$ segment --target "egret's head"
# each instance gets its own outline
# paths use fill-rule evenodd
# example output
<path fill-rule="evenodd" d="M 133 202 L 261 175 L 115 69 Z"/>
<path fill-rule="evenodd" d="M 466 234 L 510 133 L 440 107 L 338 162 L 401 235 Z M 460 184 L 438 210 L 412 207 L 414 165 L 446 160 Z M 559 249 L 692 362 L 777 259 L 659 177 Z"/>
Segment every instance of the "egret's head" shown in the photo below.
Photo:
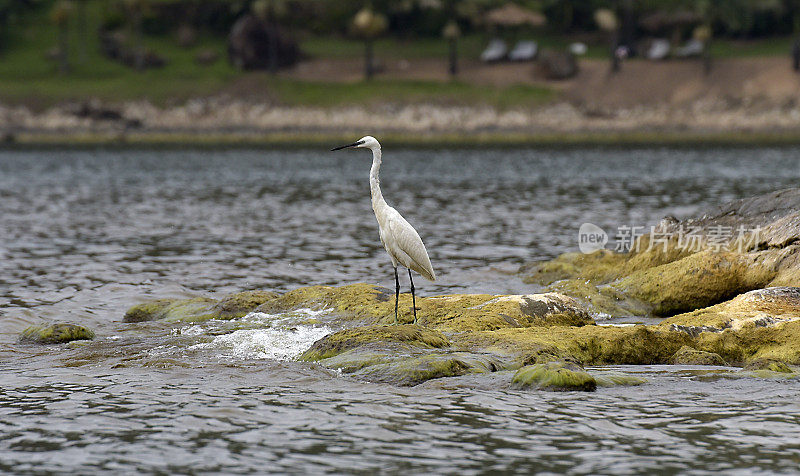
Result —
<path fill-rule="evenodd" d="M 333 151 L 342 149 L 347 148 L 368 148 L 372 150 L 380 149 L 380 145 L 378 141 L 374 137 L 370 136 L 366 136 L 351 144 L 345 145 L 331 149 Z"/>

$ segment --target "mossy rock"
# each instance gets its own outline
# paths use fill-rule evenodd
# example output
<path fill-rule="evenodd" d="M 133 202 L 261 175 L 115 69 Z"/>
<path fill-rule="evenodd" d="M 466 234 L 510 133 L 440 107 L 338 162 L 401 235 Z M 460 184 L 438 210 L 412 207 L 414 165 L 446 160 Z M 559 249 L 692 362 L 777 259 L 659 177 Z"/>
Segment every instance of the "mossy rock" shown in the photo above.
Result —
<path fill-rule="evenodd" d="M 692 337 L 682 332 L 675 332 L 650 326 L 638 325 L 627 327 L 601 326 L 567 327 L 533 327 L 518 329 L 501 329 L 489 332 L 473 332 L 453 337 L 455 347 L 471 349 L 491 349 L 519 356 L 523 361 L 531 355 L 548 354 L 569 358 L 584 365 L 594 365 L 623 364 L 628 365 L 669 363 L 670 358 L 684 345 L 692 344 Z"/>
<path fill-rule="evenodd" d="M 64 343 L 79 340 L 90 340 L 95 338 L 95 333 L 91 330 L 85 327 L 79 325 L 68 323 L 57 323 L 47 326 L 30 326 L 23 331 L 20 337 L 19 342 L 41 344 L 49 344 Z"/>
<path fill-rule="evenodd" d="M 598 387 L 634 386 L 642 385 L 647 383 L 647 379 L 637 376 L 622 372 L 614 371 L 604 371 L 594 371 L 588 372 L 594 377 Z"/>
<path fill-rule="evenodd" d="M 499 296 L 484 294 L 462 294 L 416 298 L 418 323 L 423 326 L 455 331 L 488 330 L 511 327 L 526 327 L 534 325 L 553 325 L 576 326 L 595 324 L 587 309 L 572 298 L 554 293 L 542 294 Z M 341 287 L 315 286 L 295 289 L 258 307 L 256 311 L 271 313 L 307 308 L 315 310 L 328 309 L 336 317 L 348 320 L 360 320 L 372 324 L 395 324 L 394 294 L 391 290 L 365 284 L 355 284 Z M 409 323 L 413 320 L 412 299 L 411 294 L 401 293 L 399 299 L 400 323 Z"/>
<path fill-rule="evenodd" d="M 523 282 L 530 284 L 548 285 L 558 281 L 570 279 L 579 279 L 585 281 L 589 280 L 595 282 L 606 282 L 620 276 L 620 268 L 627 258 L 627 255 L 606 250 L 599 250 L 593 253 L 587 254 L 572 252 L 563 254 L 551 260 L 535 262 L 524 265 L 520 268 L 520 272 L 523 276 Z"/>
<path fill-rule="evenodd" d="M 502 309 L 495 309 L 499 304 L 514 303 L 518 305 L 520 315 L 517 319 L 524 327 L 537 326 L 571 326 L 578 327 L 588 325 L 594 325 L 595 323 L 589 312 L 573 298 L 559 293 L 543 293 L 540 294 L 500 296 L 481 306 L 480 309 L 491 312 L 501 313 Z M 506 311 L 507 315 L 518 310 L 512 308 Z"/>
<path fill-rule="evenodd" d="M 123 318 L 123 322 L 142 322 L 161 319 L 162 318 L 167 307 L 176 301 L 172 299 L 159 299 L 135 305 L 127 310 Z"/>
<path fill-rule="evenodd" d="M 400 358 L 390 362 L 386 362 L 366 367 L 354 373 L 355 377 L 372 382 L 389 383 L 394 385 L 409 386 L 417 385 L 431 379 L 460 376 L 471 373 L 486 373 L 498 370 L 502 364 L 497 360 L 487 355 L 476 355 L 460 352 L 454 353 L 429 353 L 422 355 Z"/>
<path fill-rule="evenodd" d="M 783 362 L 767 359 L 757 359 L 748 363 L 743 370 L 748 371 L 759 371 L 763 370 L 780 373 L 792 373 L 794 372 L 788 365 Z"/>
<path fill-rule="evenodd" d="M 292 311 L 305 308 L 316 310 L 330 310 L 339 317 L 351 319 L 360 319 L 375 323 L 389 314 L 394 315 L 394 292 L 388 289 L 362 283 L 338 287 L 324 286 L 318 286 L 302 287 L 288 292 L 257 307 L 254 311 L 269 313 Z"/>
<path fill-rule="evenodd" d="M 270 291 L 251 290 L 232 294 L 224 297 L 212 308 L 212 312 L 216 314 L 216 319 L 234 319 L 242 317 L 253 311 L 259 306 L 280 296 L 278 293 Z"/>
<path fill-rule="evenodd" d="M 690 255 L 676 261 L 633 273 L 611 284 L 615 288 L 624 294 L 653 305 L 652 314 L 659 316 L 666 316 L 698 309 L 713 305 L 729 299 L 743 292 L 761 287 L 766 284 L 774 277 L 774 273 L 755 267 L 750 267 L 745 260 L 732 253 L 706 251 Z"/>
<path fill-rule="evenodd" d="M 800 365 L 800 321 L 791 321 L 763 327 L 747 326 L 738 330 L 732 329 L 727 329 L 721 332 L 703 332 L 697 335 L 692 346 L 700 350 L 717 353 L 727 362 L 736 365 L 740 365 L 760 359 L 773 360 L 792 365 Z"/>
<path fill-rule="evenodd" d="M 650 235 L 644 235 L 637 240 L 637 244 L 630 253 L 619 253 L 604 249 L 588 254 L 573 252 L 565 253 L 551 260 L 535 262 L 523 265 L 519 271 L 524 282 L 532 284 L 550 285 L 563 280 L 576 280 L 601 284 L 610 282 L 633 273 L 672 262 L 692 254 L 677 247 L 677 239 L 671 240 L 667 245 L 666 249 L 659 245 L 649 246 Z"/>
<path fill-rule="evenodd" d="M 652 312 L 653 306 L 645 302 L 626 295 L 615 288 L 605 284 L 599 286 L 586 279 L 569 279 L 556 282 L 546 287 L 544 291 L 565 295 L 575 299 L 581 305 L 595 314 L 613 316 L 647 316 Z"/>
<path fill-rule="evenodd" d="M 419 300 L 420 324 L 448 331 L 479 331 L 537 326 L 575 326 L 594 325 L 594 321 L 586 308 L 570 297 L 556 293 L 522 295 L 503 295 L 499 296 L 478 294 L 468 294 L 433 297 Z"/>
<path fill-rule="evenodd" d="M 679 328 L 689 332 L 720 331 L 726 329 L 738 330 L 748 326 L 763 327 L 800 319 L 800 288 L 794 287 L 772 287 L 745 292 L 731 300 L 716 305 L 671 317 L 660 324 L 664 326 L 670 326 Z"/>
<path fill-rule="evenodd" d="M 197 297 L 195 298 L 174 300 L 166 299 L 161 299 L 143 303 L 132 307 L 128 310 L 123 318 L 123 322 L 140 322 L 156 320 L 179 321 L 202 321 L 217 318 L 219 314 L 214 309 L 218 302 L 217 300 L 203 297 Z"/>
<path fill-rule="evenodd" d="M 401 344 L 406 347 L 435 348 L 449 347 L 449 340 L 440 332 L 414 325 L 398 325 L 396 326 L 371 326 L 347 329 L 326 336 L 316 342 L 305 352 L 300 356 L 298 360 L 311 361 L 317 361 L 335 356 L 346 351 L 362 347 L 372 348 L 389 344 Z"/>
<path fill-rule="evenodd" d="M 672 363 L 675 365 L 693 365 L 716 366 L 726 366 L 727 364 L 719 354 L 694 349 L 688 346 L 684 346 L 672 357 Z"/>
<path fill-rule="evenodd" d="M 388 353 L 385 349 L 374 349 L 354 348 L 317 361 L 328 368 L 339 371 L 345 374 L 350 374 L 367 367 L 390 362 L 396 359 L 397 357 Z M 301 355 L 300 360 L 314 360 L 312 359 L 307 359 Z"/>
<path fill-rule="evenodd" d="M 578 365 L 565 362 L 548 362 L 550 363 L 539 364 L 523 367 L 516 372 L 512 379 L 512 384 L 518 388 L 525 389 L 533 388 L 537 389 L 563 391 L 595 391 L 597 384 L 595 378 Z"/>

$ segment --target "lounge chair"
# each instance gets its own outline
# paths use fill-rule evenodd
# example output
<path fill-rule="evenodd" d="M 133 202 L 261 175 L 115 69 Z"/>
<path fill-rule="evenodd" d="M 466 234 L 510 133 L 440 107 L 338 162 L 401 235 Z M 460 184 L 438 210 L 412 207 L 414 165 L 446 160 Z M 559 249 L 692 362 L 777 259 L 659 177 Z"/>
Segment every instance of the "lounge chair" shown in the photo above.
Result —
<path fill-rule="evenodd" d="M 486 62 L 495 62 L 503 60 L 506 56 L 508 49 L 506 44 L 503 40 L 499 39 L 493 39 L 482 53 L 480 57 L 481 61 Z"/>
<path fill-rule="evenodd" d="M 519 41 L 508 55 L 509 60 L 514 61 L 529 61 L 534 59 L 538 52 L 538 46 L 536 42 L 532 41 Z"/>
<path fill-rule="evenodd" d="M 668 40 L 664 39 L 654 39 L 651 44 L 646 53 L 646 58 L 652 60 L 660 60 L 665 59 L 669 55 L 670 51 L 670 44 Z"/>
<path fill-rule="evenodd" d="M 681 47 L 676 50 L 676 56 L 684 58 L 702 56 L 705 47 L 703 42 L 699 40 L 695 39 L 691 39 L 685 43 L 685 45 Z"/>

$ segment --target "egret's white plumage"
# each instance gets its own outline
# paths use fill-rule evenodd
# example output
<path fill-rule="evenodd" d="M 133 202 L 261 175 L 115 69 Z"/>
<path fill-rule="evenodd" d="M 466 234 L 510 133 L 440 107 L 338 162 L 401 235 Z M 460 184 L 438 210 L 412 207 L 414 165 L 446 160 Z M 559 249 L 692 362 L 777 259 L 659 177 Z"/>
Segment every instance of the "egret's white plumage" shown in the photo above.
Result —
<path fill-rule="evenodd" d="M 370 172 L 370 185 L 372 205 L 379 227 L 381 242 L 389 255 L 395 269 L 396 287 L 396 294 L 399 293 L 399 282 L 397 276 L 397 268 L 399 264 L 409 269 L 409 278 L 411 279 L 411 270 L 416 271 L 430 281 L 434 281 L 436 277 L 425 246 L 416 230 L 393 208 L 388 205 L 384 199 L 380 188 L 379 175 L 382 157 L 380 144 L 373 136 L 366 136 L 355 143 L 333 149 L 336 150 L 348 147 L 367 148 L 371 150 L 373 155 L 373 160 Z M 413 279 L 411 283 L 412 299 L 414 296 Z M 415 318 L 416 322 L 416 309 L 414 309 Z"/>

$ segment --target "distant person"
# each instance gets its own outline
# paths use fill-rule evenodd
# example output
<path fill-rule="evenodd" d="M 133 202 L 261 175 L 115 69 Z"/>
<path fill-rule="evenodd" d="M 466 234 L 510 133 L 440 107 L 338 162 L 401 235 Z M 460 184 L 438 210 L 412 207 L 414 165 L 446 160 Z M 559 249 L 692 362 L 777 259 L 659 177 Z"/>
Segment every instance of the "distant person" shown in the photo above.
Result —
<path fill-rule="evenodd" d="M 793 44 L 792 50 L 793 68 L 796 71 L 800 71 L 800 39 L 796 39 Z"/>
<path fill-rule="evenodd" d="M 618 45 L 614 50 L 612 54 L 612 71 L 616 72 L 620 70 L 622 61 L 630 56 L 630 48 L 626 45 Z"/>

